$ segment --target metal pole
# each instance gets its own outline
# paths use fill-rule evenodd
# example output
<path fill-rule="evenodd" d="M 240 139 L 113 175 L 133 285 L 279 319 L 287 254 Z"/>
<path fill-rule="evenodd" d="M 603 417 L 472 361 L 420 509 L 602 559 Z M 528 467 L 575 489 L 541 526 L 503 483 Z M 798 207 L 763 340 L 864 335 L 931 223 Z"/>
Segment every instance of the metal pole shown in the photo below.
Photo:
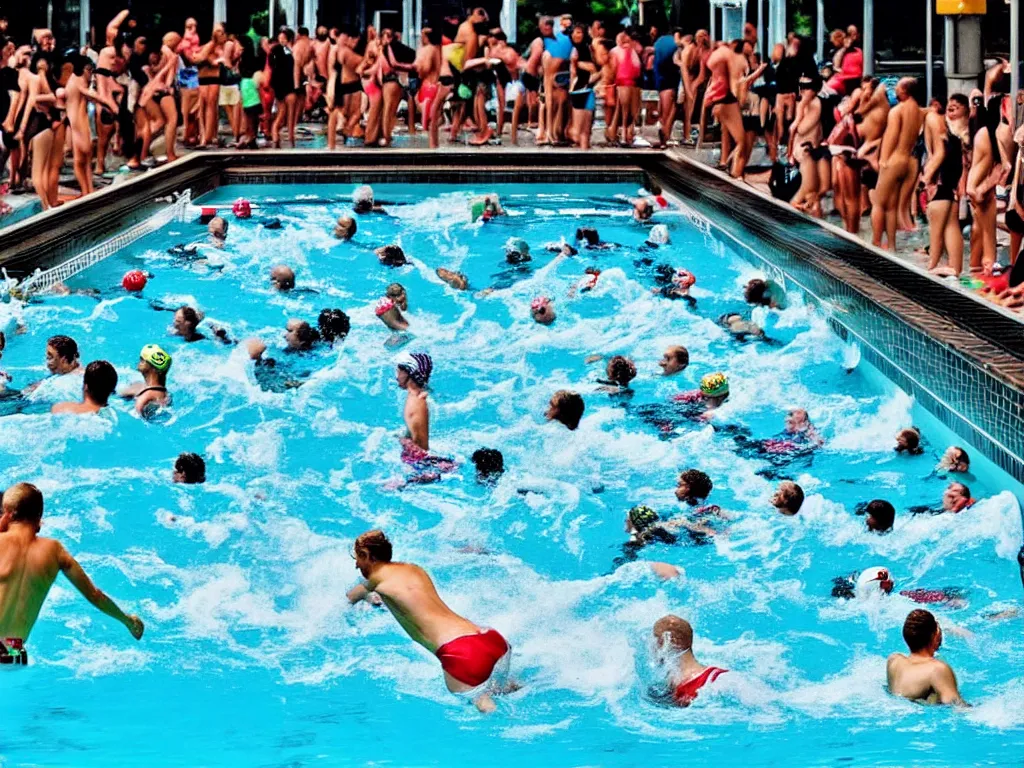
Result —
<path fill-rule="evenodd" d="M 709 32 L 711 41 L 713 42 L 717 40 L 716 27 L 716 5 L 712 2 L 710 6 L 710 15 Z"/>
<path fill-rule="evenodd" d="M 933 92 L 933 19 L 931 5 L 932 0 L 925 0 L 925 7 L 926 21 L 925 25 L 926 43 L 925 63 L 926 65 L 926 105 L 931 103 Z"/>
<path fill-rule="evenodd" d="M 226 9 L 226 0 L 215 0 L 214 5 L 214 13 L 213 24 L 221 23 L 224 24 L 227 22 Z"/>
<path fill-rule="evenodd" d="M 267 37 L 272 45 L 276 42 L 277 38 L 275 15 L 276 0 L 269 0 L 268 31 Z"/>
<path fill-rule="evenodd" d="M 874 74 L 874 35 L 873 0 L 864 0 L 863 15 L 863 70 L 866 75 Z"/>
<path fill-rule="evenodd" d="M 757 3 L 757 24 L 758 46 L 758 52 L 762 54 L 763 61 L 770 55 L 770 51 L 766 51 L 766 42 L 764 37 L 763 16 L 763 0 L 755 0 Z"/>
<path fill-rule="evenodd" d="M 956 72 L 955 47 L 955 26 L 953 17 L 947 15 L 944 19 L 944 69 L 947 79 Z M 947 85 L 947 92 L 949 90 Z"/>
<path fill-rule="evenodd" d="M 90 0 L 81 0 L 80 5 L 80 17 L 79 21 L 80 27 L 80 45 L 83 49 L 87 45 L 90 28 Z"/>
<path fill-rule="evenodd" d="M 1019 0 L 1011 0 L 1010 9 L 1010 54 L 1011 76 L 1011 91 L 1012 97 L 1011 102 L 1014 106 L 1014 113 L 1017 113 L 1017 95 L 1020 87 L 1019 76 L 1020 63 L 1019 58 L 1019 39 L 1020 17 Z"/>
<path fill-rule="evenodd" d="M 825 30 L 824 7 L 824 0 L 817 0 L 817 21 L 816 25 L 817 37 L 817 52 L 819 59 L 824 59 L 824 53 Z"/>

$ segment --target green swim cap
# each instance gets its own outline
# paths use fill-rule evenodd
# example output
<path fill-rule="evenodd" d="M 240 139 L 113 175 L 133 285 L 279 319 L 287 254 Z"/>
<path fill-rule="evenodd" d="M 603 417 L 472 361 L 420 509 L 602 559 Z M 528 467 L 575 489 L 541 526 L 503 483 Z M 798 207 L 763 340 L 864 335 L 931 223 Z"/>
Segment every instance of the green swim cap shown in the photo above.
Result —
<path fill-rule="evenodd" d="M 472 97 L 473 93 L 469 87 L 464 84 L 460 84 L 457 92 L 460 99 L 469 101 Z"/>
<path fill-rule="evenodd" d="M 628 518 L 630 523 L 637 532 L 641 533 L 659 520 L 659 516 L 654 510 L 647 506 L 643 505 L 636 505 L 628 511 Z"/>
<path fill-rule="evenodd" d="M 700 386 L 700 390 L 703 395 L 709 397 L 722 397 L 729 394 L 729 385 L 727 376 L 721 372 L 715 372 L 704 376 L 701 380 Z"/>
<path fill-rule="evenodd" d="M 165 373 L 169 370 L 172 360 L 171 356 L 156 344 L 150 344 L 143 347 L 139 357 L 161 373 Z"/>

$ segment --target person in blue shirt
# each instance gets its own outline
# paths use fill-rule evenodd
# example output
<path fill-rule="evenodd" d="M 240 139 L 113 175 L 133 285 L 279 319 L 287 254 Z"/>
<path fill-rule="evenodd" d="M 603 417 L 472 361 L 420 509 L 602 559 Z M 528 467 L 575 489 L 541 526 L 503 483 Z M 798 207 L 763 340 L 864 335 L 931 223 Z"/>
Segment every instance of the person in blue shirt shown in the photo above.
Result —
<path fill-rule="evenodd" d="M 544 48 L 549 57 L 543 65 L 547 129 L 546 133 L 550 143 L 556 144 L 564 142 L 567 119 L 568 90 L 570 83 L 570 60 L 573 47 L 571 38 L 562 31 L 556 31 L 552 23 L 547 23 L 542 19 L 540 26 Z"/>
<path fill-rule="evenodd" d="M 654 44 L 654 58 L 653 71 L 655 88 L 658 92 L 659 104 L 659 134 L 660 146 L 664 147 L 671 137 L 675 119 L 676 106 L 681 78 L 681 70 L 677 59 L 677 55 L 682 45 L 683 34 L 681 29 L 674 28 L 671 34 L 658 37 Z"/>

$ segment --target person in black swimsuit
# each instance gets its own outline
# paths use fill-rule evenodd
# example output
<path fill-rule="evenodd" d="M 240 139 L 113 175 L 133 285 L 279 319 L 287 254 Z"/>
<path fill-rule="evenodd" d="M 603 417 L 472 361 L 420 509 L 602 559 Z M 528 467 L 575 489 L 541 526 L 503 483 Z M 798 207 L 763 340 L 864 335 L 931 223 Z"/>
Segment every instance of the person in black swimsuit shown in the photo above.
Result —
<path fill-rule="evenodd" d="M 297 119 L 297 103 L 299 87 L 294 58 L 291 48 L 296 35 L 290 28 L 284 28 L 278 35 L 278 41 L 271 51 L 270 56 L 271 77 L 270 83 L 277 105 L 277 114 L 272 127 L 272 136 L 275 147 L 281 148 L 281 128 L 287 119 L 290 132 L 290 145 L 295 148 L 295 127 Z"/>
<path fill-rule="evenodd" d="M 926 115 L 924 133 L 928 151 L 928 161 L 924 167 L 923 178 L 925 184 L 930 241 L 929 246 L 929 270 L 958 275 L 962 269 L 963 255 L 963 238 L 959 223 L 958 190 L 963 170 L 963 142 L 954 130 L 954 126 L 965 123 L 969 107 L 966 97 L 961 94 L 953 94 L 948 100 L 947 117 L 931 111 Z M 942 268 L 938 266 L 944 252 L 948 254 L 950 266 Z"/>

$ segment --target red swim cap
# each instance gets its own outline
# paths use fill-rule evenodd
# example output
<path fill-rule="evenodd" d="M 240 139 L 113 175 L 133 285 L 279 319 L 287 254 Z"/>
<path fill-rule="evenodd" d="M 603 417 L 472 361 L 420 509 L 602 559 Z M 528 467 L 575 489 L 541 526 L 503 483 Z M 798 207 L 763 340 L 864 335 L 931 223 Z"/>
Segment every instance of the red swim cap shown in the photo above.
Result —
<path fill-rule="evenodd" d="M 138 292 L 143 290 L 146 284 L 147 280 L 146 274 L 140 270 L 132 270 L 124 274 L 122 281 L 122 285 L 125 290 L 132 292 Z"/>
<path fill-rule="evenodd" d="M 234 202 L 232 209 L 234 216 L 239 219 L 247 219 L 251 217 L 251 207 L 249 201 L 243 198 L 240 198 Z"/>

